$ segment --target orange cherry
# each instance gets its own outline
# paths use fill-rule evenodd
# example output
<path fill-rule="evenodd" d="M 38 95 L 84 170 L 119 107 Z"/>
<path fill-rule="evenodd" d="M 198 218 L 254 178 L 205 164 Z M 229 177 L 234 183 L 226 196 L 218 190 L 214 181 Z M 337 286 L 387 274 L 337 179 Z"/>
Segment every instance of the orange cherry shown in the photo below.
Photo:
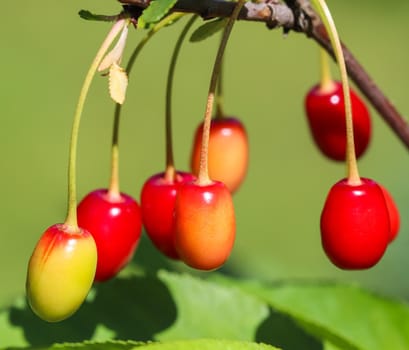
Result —
<path fill-rule="evenodd" d="M 188 183 L 184 183 L 180 188 L 176 197 L 175 212 L 175 246 L 181 260 L 191 267 L 202 270 L 212 270 L 221 266 L 228 258 L 233 247 L 235 236 L 235 219 L 233 203 L 230 192 L 223 183 L 216 181 L 206 185 L 200 185 L 194 182 Z"/>
<path fill-rule="evenodd" d="M 208 161 L 208 168 L 210 178 L 224 183 L 232 193 L 236 191 L 244 180 L 247 171 L 249 154 L 248 140 L 246 131 L 244 126 L 239 119 L 232 117 L 212 118 L 209 138 Z M 197 129 L 195 134 L 193 148 L 191 156 L 191 169 L 193 174 L 198 174 L 200 165 L 200 157 L 203 128 L 202 122 Z"/>

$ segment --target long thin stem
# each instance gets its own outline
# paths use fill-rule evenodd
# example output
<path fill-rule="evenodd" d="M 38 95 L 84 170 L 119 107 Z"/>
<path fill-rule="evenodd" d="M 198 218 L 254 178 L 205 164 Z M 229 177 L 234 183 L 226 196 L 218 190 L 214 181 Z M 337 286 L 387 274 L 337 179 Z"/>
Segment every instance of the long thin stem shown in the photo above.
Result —
<path fill-rule="evenodd" d="M 323 48 L 319 48 L 320 56 L 320 67 L 321 71 L 320 86 L 320 92 L 323 93 L 329 93 L 334 90 L 335 86 L 331 74 L 328 56 L 328 54 Z"/>
<path fill-rule="evenodd" d="M 186 24 L 181 33 L 176 43 L 171 59 L 168 72 L 167 81 L 166 91 L 165 114 L 165 125 L 166 147 L 166 161 L 165 180 L 173 183 L 175 176 L 174 155 L 173 151 L 172 132 L 172 91 L 176 64 L 182 44 L 189 30 L 198 17 L 197 15 L 193 15 L 190 19 Z"/>
<path fill-rule="evenodd" d="M 352 116 L 352 111 L 348 78 L 342 47 L 333 18 L 324 0 L 313 0 L 323 21 L 325 27 L 329 35 L 340 71 L 342 83 L 344 97 L 346 117 L 346 130 L 347 140 L 346 155 L 347 171 L 348 183 L 352 185 L 358 185 L 362 183 L 359 175 L 355 152 L 354 138 Z"/>
<path fill-rule="evenodd" d="M 76 182 L 76 161 L 78 137 L 80 122 L 83 109 L 87 94 L 93 78 L 97 70 L 99 64 L 115 38 L 126 24 L 126 19 L 121 19 L 115 23 L 111 30 L 102 44 L 95 57 L 88 71 L 82 86 L 74 116 L 71 135 L 69 156 L 68 175 L 68 206 L 67 215 L 64 223 L 78 230 L 77 217 Z"/>
<path fill-rule="evenodd" d="M 223 101 L 224 101 L 223 81 L 224 71 L 223 64 L 223 60 L 222 58 L 221 68 L 220 66 L 220 71 L 217 83 L 216 96 L 215 100 L 216 106 L 216 110 L 215 117 L 218 118 L 223 118 L 224 116 L 224 105 Z"/>
<path fill-rule="evenodd" d="M 119 173 L 119 134 L 120 120 L 122 105 L 117 103 L 115 106 L 114 117 L 111 152 L 111 174 L 109 190 L 109 195 L 111 199 L 120 198 Z M 128 61 L 126 68 L 127 74 L 130 75 L 136 59 L 143 48 L 158 31 L 170 23 L 185 15 L 180 13 L 173 13 L 166 17 L 155 25 L 141 40 L 135 48 Z"/>
<path fill-rule="evenodd" d="M 227 23 L 223 33 L 222 39 L 220 43 L 214 64 L 210 83 L 204 119 L 203 131 L 200 158 L 200 165 L 197 183 L 199 185 L 206 185 L 212 183 L 212 182 L 209 176 L 208 165 L 208 154 L 211 120 L 215 96 L 215 92 L 221 66 L 223 56 L 231 31 L 239 13 L 245 2 L 245 0 L 239 0 L 236 5 Z"/>

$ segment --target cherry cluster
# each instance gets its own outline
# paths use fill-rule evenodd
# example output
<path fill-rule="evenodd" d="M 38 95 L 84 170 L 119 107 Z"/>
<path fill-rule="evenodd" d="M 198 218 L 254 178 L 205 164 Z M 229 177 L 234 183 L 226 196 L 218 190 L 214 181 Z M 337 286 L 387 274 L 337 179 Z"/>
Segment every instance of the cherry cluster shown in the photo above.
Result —
<path fill-rule="evenodd" d="M 397 236 L 400 224 L 400 216 L 396 205 L 392 197 L 385 187 L 370 179 L 362 178 L 356 183 L 352 183 L 347 179 L 343 179 L 334 185 L 328 195 L 321 216 L 321 235 L 323 248 L 329 259 L 338 267 L 344 269 L 364 269 L 372 267 L 381 259 L 387 247 Z M 321 83 L 311 88 L 305 99 L 305 108 L 308 122 L 313 140 L 323 155 L 334 161 L 346 161 L 347 144 L 345 116 L 345 103 L 341 83 L 330 79 L 326 76 Z M 351 105 L 352 109 L 355 151 L 357 158 L 361 157 L 368 147 L 371 136 L 371 122 L 369 112 L 365 104 L 355 92 L 351 90 Z"/>
<path fill-rule="evenodd" d="M 180 260 L 193 268 L 204 270 L 218 269 L 229 257 L 235 240 L 236 226 L 232 194 L 241 184 L 246 174 L 248 159 L 248 142 L 245 128 L 237 118 L 225 116 L 219 103 L 216 115 L 212 118 L 212 99 L 208 99 L 204 121 L 199 126 L 194 138 L 191 161 L 191 173 L 176 170 L 174 166 L 171 133 L 170 98 L 166 100 L 166 168 L 164 172 L 152 176 L 145 183 L 141 191 L 141 206 L 133 197 L 119 190 L 118 138 L 120 106 L 124 100 L 128 74 L 119 66 L 131 21 L 119 19 L 114 25 L 96 56 L 84 83 L 75 115 L 70 146 L 68 200 L 68 213 L 64 223 L 53 225 L 46 230 L 37 244 L 29 262 L 26 285 L 28 300 L 33 311 L 44 320 L 54 322 L 67 318 L 79 308 L 93 283 L 106 281 L 117 275 L 131 259 L 139 243 L 143 225 L 148 236 L 159 251 L 171 259 Z M 103 71 L 108 70 L 110 93 L 116 104 L 113 133 L 111 179 L 109 188 L 91 191 L 77 205 L 76 194 L 75 158 L 78 132 L 83 105 L 92 77 L 97 70 Z M 173 68 L 181 45 L 177 44 L 172 58 L 167 88 L 167 98 L 170 94 L 173 77 Z M 212 75 L 213 84 L 209 96 L 215 92 L 218 73 L 216 69 Z M 113 49 L 107 54 L 108 48 L 119 33 L 120 37 Z M 218 54 L 214 67 L 220 67 L 222 54 Z M 224 34 L 223 47 L 219 51 L 223 52 L 228 35 Z M 238 12 L 230 22 L 230 29 Z M 193 18 L 187 25 L 193 24 Z"/>
<path fill-rule="evenodd" d="M 248 168 L 249 147 L 246 129 L 239 119 L 224 114 L 222 106 L 221 65 L 224 50 L 233 24 L 245 0 L 239 0 L 224 29 L 212 74 L 204 119 L 195 132 L 191 154 L 191 172 L 177 171 L 174 165 L 171 136 L 170 101 L 174 67 L 182 41 L 195 17 L 188 22 L 176 44 L 168 75 L 165 127 L 166 131 L 166 170 L 148 178 L 141 189 L 140 202 L 119 190 L 118 157 L 118 137 L 120 106 L 124 101 L 130 68 L 125 71 L 120 65 L 131 20 L 123 18 L 117 19 L 97 54 L 85 79 L 74 118 L 70 148 L 68 198 L 68 212 L 65 222 L 51 226 L 44 232 L 36 246 L 29 262 L 26 285 L 28 300 L 34 312 L 46 321 L 55 322 L 67 318 L 80 307 L 93 283 L 106 281 L 117 275 L 131 259 L 139 243 L 143 227 L 156 248 L 168 258 L 181 261 L 193 268 L 207 271 L 216 269 L 223 265 L 232 251 L 236 233 L 236 224 L 232 195 L 242 184 Z M 398 233 L 400 220 L 398 210 L 391 196 L 385 188 L 374 181 L 359 176 L 356 160 L 364 154 L 371 139 L 371 123 L 368 109 L 356 93 L 350 92 L 341 49 L 335 28 L 328 24 L 341 72 L 342 84 L 330 78 L 327 60 L 321 59 L 322 72 L 321 83 L 311 89 L 306 96 L 305 107 L 308 121 L 313 139 L 323 155 L 333 160 L 346 162 L 348 176 L 335 184 L 328 194 L 321 216 L 321 235 L 323 248 L 331 262 L 343 269 L 365 269 L 374 266 L 381 258 Z M 113 133 L 111 181 L 108 188 L 95 190 L 86 195 L 77 206 L 75 186 L 76 148 L 81 113 L 91 80 L 97 70 L 108 71 L 110 93 L 116 104 Z M 172 13 L 157 24 L 158 28 L 164 27 L 184 14 Z M 324 0 L 314 0 L 318 8 L 325 10 Z M 120 33 L 119 39 L 113 49 L 107 53 L 110 46 Z M 216 95 L 216 114 L 212 113 Z M 153 27 L 147 38 L 158 30 Z M 331 15 L 326 11 L 324 18 Z"/>
<path fill-rule="evenodd" d="M 246 131 L 239 119 L 230 117 L 212 119 L 208 156 L 210 174 L 215 174 L 216 180 L 202 185 L 194 174 L 197 167 L 197 154 L 201 146 L 201 132 L 203 124 L 199 126 L 194 141 L 192 152 L 192 173 L 176 171 L 169 178 L 169 172 L 163 172 L 152 176 L 145 183 L 141 192 L 141 206 L 134 198 L 124 193 L 114 193 L 109 189 L 97 189 L 87 194 L 80 202 L 77 208 L 78 229 L 66 224 L 57 224 L 48 228 L 42 236 L 36 247 L 30 260 L 27 291 L 30 303 L 34 311 L 45 320 L 53 322 L 66 318 L 79 307 L 93 281 L 102 282 L 113 278 L 131 260 L 140 240 L 142 223 L 148 236 L 159 251 L 169 258 L 179 260 L 196 269 L 211 270 L 218 268 L 226 261 L 232 249 L 235 237 L 235 218 L 231 193 L 237 189 L 245 177 L 248 159 L 248 143 Z M 74 291 L 67 299 L 67 290 Z M 50 290 L 54 291 L 55 295 L 49 295 Z M 64 303 L 60 300 L 64 295 Z"/>
<path fill-rule="evenodd" d="M 248 143 L 247 134 L 243 125 L 238 118 L 220 116 L 212 119 L 209 138 L 209 146 L 207 155 L 210 178 L 218 181 L 208 181 L 203 184 L 195 177 L 199 174 L 200 162 L 200 153 L 202 146 L 203 122 L 197 129 L 194 139 L 191 158 L 191 173 L 177 171 L 174 175 L 168 178 L 165 173 L 156 174 L 149 178 L 144 184 L 141 195 L 141 202 L 143 222 L 147 234 L 155 246 L 168 257 L 174 259 L 180 259 L 193 268 L 204 270 L 212 270 L 222 265 L 229 255 L 233 245 L 235 234 L 235 220 L 231 194 L 238 189 L 246 174 L 248 159 Z"/>

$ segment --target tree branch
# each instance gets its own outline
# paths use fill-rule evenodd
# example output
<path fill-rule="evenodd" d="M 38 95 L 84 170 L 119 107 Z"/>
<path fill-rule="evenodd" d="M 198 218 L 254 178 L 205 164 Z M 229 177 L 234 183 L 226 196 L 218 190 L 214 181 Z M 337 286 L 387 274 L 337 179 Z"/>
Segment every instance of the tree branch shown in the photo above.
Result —
<path fill-rule="evenodd" d="M 293 12 L 284 4 L 275 0 L 270 3 L 259 3 L 248 1 L 244 6 L 240 12 L 238 18 L 242 20 L 263 22 L 267 24 L 270 28 L 275 27 L 282 27 L 290 29 L 294 28 L 294 19 Z M 195 13 L 205 19 L 220 17 L 229 18 L 235 6 L 235 2 L 219 0 L 178 0 L 172 10 L 176 12 Z M 118 0 L 120 3 L 141 8 L 145 8 L 149 5 L 149 1 L 145 0 Z"/>
<path fill-rule="evenodd" d="M 240 20 L 264 22 L 269 29 L 282 27 L 285 32 L 293 31 L 301 32 L 314 40 L 320 45 L 334 58 L 334 54 L 326 31 L 319 17 L 312 7 L 309 0 L 285 0 L 285 4 L 277 0 L 268 0 L 264 2 L 247 2 L 242 9 L 238 17 Z M 403 143 L 409 150 L 409 125 L 375 83 L 349 50 L 343 44 L 343 49 L 348 73 L 351 79 L 359 89 Z M 178 12 L 195 13 L 206 19 L 218 17 L 229 17 L 233 11 L 236 2 L 217 0 L 178 0 L 172 10 Z M 149 0 L 117 0 L 126 7 L 143 9 L 149 5 Z"/>

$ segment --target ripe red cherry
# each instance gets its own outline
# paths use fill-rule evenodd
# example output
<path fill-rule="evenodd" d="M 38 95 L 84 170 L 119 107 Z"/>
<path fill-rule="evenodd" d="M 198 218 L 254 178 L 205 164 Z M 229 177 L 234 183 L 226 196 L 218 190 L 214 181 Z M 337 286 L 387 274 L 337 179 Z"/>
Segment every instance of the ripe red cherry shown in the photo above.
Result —
<path fill-rule="evenodd" d="M 158 250 L 170 258 L 175 259 L 179 258 L 174 245 L 174 212 L 176 196 L 179 188 L 184 182 L 191 182 L 196 179 L 192 174 L 184 172 L 177 172 L 174 180 L 169 181 L 165 177 L 165 173 L 156 174 L 149 178 L 145 183 L 142 189 L 141 196 L 141 205 L 142 219 L 146 233 Z"/>
<path fill-rule="evenodd" d="M 371 179 L 361 178 L 361 185 L 350 185 L 346 179 L 341 180 L 332 187 L 327 197 L 321 216 L 321 239 L 324 250 L 330 260 L 341 269 L 366 269 L 372 267 L 381 259 L 388 245 L 390 234 L 389 214 L 382 190 L 378 184 Z"/>
<path fill-rule="evenodd" d="M 386 188 L 380 185 L 381 188 L 383 192 L 388 210 L 390 222 L 390 236 L 389 243 L 391 243 L 396 237 L 399 231 L 400 225 L 400 216 L 399 211 L 393 198 L 390 193 L 386 190 Z"/>
<path fill-rule="evenodd" d="M 79 308 L 86 297 L 92 285 L 94 278 L 97 261 L 97 249 L 93 238 L 88 231 L 65 224 L 55 224 L 48 228 L 43 234 L 37 244 L 29 261 L 26 284 L 27 295 L 28 301 L 33 311 L 42 319 L 49 322 L 55 322 L 63 320 L 69 317 Z"/>
<path fill-rule="evenodd" d="M 308 121 L 313 138 L 316 144 L 323 154 L 332 160 L 341 161 L 345 160 L 346 156 L 346 129 L 344 99 L 341 82 L 334 82 L 329 91 L 324 90 L 318 85 L 314 86 L 308 93 L 305 100 L 305 107 Z M 368 146 L 371 135 L 371 122 L 368 110 L 360 98 L 351 89 L 351 102 L 353 118 L 353 125 L 356 157 L 360 157 L 364 153 Z"/>
<path fill-rule="evenodd" d="M 209 138 L 208 161 L 208 169 L 210 178 L 224 183 L 232 193 L 237 190 L 243 181 L 247 172 L 249 153 L 247 133 L 244 126 L 238 118 L 230 117 L 212 118 Z M 200 163 L 200 157 L 203 128 L 202 122 L 197 129 L 195 134 L 191 158 L 191 169 L 193 174 L 198 174 Z"/>
<path fill-rule="evenodd" d="M 77 210 L 78 220 L 78 224 L 88 230 L 93 236 L 96 243 L 98 254 L 98 260 L 95 278 L 95 281 L 105 281 L 115 276 L 128 262 L 131 258 L 140 240 L 142 224 L 140 208 L 137 202 L 130 196 L 122 193 L 118 196 L 114 196 L 110 195 L 107 189 L 98 189 L 85 196 L 78 206 Z"/>
<path fill-rule="evenodd" d="M 227 188 L 223 183 L 217 181 L 207 185 L 199 185 L 195 183 L 186 183 L 181 186 L 177 195 L 175 209 L 175 245 L 181 260 L 191 267 L 202 270 L 212 270 L 218 268 L 226 261 L 230 254 L 234 243 L 235 235 L 235 220 L 234 209 L 230 191 Z"/>

